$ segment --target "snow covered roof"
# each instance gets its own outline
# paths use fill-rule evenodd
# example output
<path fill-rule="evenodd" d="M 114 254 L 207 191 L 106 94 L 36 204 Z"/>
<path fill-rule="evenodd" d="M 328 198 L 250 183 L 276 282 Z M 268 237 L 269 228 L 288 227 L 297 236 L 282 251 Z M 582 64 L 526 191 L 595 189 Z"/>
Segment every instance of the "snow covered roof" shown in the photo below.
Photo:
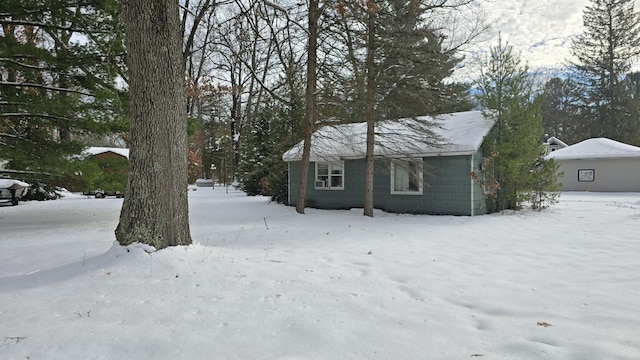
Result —
<path fill-rule="evenodd" d="M 127 158 L 128 160 L 129 156 L 129 149 L 124 148 L 106 147 L 90 147 L 84 150 L 84 154 L 91 155 L 96 155 L 101 154 L 107 152 L 112 152 Z"/>
<path fill-rule="evenodd" d="M 564 142 L 553 136 L 549 138 L 548 138 L 546 143 L 550 145 L 559 145 L 564 148 L 569 146 Z"/>
<path fill-rule="evenodd" d="M 376 143 L 374 151 L 375 156 L 445 156 L 474 154 L 482 144 L 484 138 L 494 125 L 494 119 L 485 118 L 481 111 L 469 111 L 429 117 L 425 116 L 415 119 L 403 119 L 396 121 L 387 121 L 379 122 L 376 126 Z M 319 129 L 313 134 L 311 144 L 311 161 L 316 161 L 322 159 L 353 159 L 364 158 L 366 154 L 366 123 L 345 124 L 326 126 Z M 302 141 L 283 154 L 283 161 L 299 161 L 302 157 Z M 423 129 L 429 129 L 433 134 L 426 134 Z M 435 142 L 436 137 L 441 140 Z"/>
<path fill-rule="evenodd" d="M 546 156 L 547 159 L 553 158 L 558 160 L 563 159 L 583 159 L 606 158 L 640 157 L 640 147 L 637 147 L 605 138 L 592 138 L 564 148 L 555 151 Z"/>

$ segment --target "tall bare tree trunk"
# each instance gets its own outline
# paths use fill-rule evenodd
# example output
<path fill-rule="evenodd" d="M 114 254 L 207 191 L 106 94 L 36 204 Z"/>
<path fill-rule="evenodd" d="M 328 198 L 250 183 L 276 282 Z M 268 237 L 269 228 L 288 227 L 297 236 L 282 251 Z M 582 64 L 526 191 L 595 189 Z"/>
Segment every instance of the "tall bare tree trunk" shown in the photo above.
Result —
<path fill-rule="evenodd" d="M 230 114 L 231 118 L 230 125 L 230 131 L 232 139 L 232 160 L 233 178 L 232 182 L 235 184 L 239 180 L 238 173 L 240 158 L 240 128 L 242 121 L 242 86 L 240 84 L 232 87 L 232 100 Z M 238 76 L 239 80 L 242 76 Z M 226 184 L 226 177 L 225 182 Z"/>
<path fill-rule="evenodd" d="M 117 240 L 123 245 L 139 242 L 151 245 L 158 249 L 170 246 L 191 244 L 188 217 L 187 180 L 187 138 L 186 99 L 178 0 L 123 0 L 123 10 L 125 24 L 130 97 L 131 101 L 131 139 L 127 190 L 120 216 L 120 221 L 115 232 Z"/>
<path fill-rule="evenodd" d="M 303 154 L 300 169 L 300 177 L 296 202 L 296 211 L 301 214 L 304 214 L 310 156 L 311 140 L 315 125 L 316 85 L 317 71 L 316 73 L 317 61 L 317 46 L 318 28 L 317 24 L 319 15 L 318 0 L 310 0 L 309 4 L 308 23 L 308 43 L 307 50 L 308 54 L 306 74 L 307 78 L 305 97 L 306 102 L 305 113 L 305 133 L 303 149 Z"/>
<path fill-rule="evenodd" d="M 375 96 L 376 86 L 374 57 L 375 45 L 375 7 L 371 6 L 368 10 L 367 27 L 367 35 L 366 58 L 365 63 L 367 84 L 366 82 L 366 119 L 367 123 L 365 173 L 365 183 L 364 216 L 373 217 L 373 197 L 374 175 L 374 146 L 375 136 L 374 132 L 375 128 Z"/>

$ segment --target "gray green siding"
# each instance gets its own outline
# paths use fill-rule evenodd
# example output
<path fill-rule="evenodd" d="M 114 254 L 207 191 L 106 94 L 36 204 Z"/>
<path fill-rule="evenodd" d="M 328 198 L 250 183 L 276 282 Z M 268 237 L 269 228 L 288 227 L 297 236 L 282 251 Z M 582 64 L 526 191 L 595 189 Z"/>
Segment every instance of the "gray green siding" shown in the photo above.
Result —
<path fill-rule="evenodd" d="M 389 167 L 390 159 L 377 159 L 374 178 L 374 207 L 388 212 L 426 214 L 459 215 L 474 215 L 486 213 L 486 202 L 481 189 L 478 185 L 474 184 L 471 178 L 472 164 L 473 158 L 473 171 L 480 174 L 479 165 L 482 160 L 482 155 L 478 153 L 473 156 L 452 156 L 430 157 L 423 158 L 424 164 L 424 178 L 423 195 L 407 195 L 391 194 L 390 173 Z M 344 190 L 318 190 L 314 189 L 315 171 L 315 163 L 310 163 L 307 187 L 307 206 L 324 209 L 340 209 L 363 208 L 365 163 L 364 159 L 344 160 Z M 289 195 L 291 204 L 295 204 L 299 179 L 299 162 L 290 162 L 289 167 Z"/>

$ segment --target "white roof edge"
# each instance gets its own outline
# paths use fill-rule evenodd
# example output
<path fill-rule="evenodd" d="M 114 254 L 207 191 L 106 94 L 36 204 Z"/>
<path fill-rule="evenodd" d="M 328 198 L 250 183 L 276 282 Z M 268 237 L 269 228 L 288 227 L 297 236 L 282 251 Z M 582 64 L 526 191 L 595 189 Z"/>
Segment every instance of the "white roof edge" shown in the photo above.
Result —
<path fill-rule="evenodd" d="M 101 154 L 107 152 L 112 152 L 119 155 L 124 157 L 129 158 L 129 150 L 128 148 L 106 147 L 88 147 L 84 149 L 83 153 L 89 155 L 96 155 Z"/>
<path fill-rule="evenodd" d="M 568 160 L 578 160 L 601 159 L 623 159 L 636 158 L 640 158 L 640 154 L 636 155 L 617 155 L 613 156 L 603 155 L 575 156 L 566 156 L 555 158 L 557 157 L 549 156 L 555 152 L 553 152 L 548 155 L 544 157 L 545 159 Z"/>
<path fill-rule="evenodd" d="M 552 136 L 547 139 L 547 144 L 549 144 L 553 141 L 554 141 L 561 145 L 565 147 L 566 147 L 570 146 L 564 142 L 556 137 L 554 136 Z"/>

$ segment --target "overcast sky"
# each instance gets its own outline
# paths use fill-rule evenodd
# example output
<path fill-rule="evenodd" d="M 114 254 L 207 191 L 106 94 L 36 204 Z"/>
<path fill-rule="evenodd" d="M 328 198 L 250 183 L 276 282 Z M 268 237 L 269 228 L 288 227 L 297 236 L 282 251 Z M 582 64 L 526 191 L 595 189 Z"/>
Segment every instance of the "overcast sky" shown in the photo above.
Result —
<path fill-rule="evenodd" d="M 570 58 L 571 39 L 582 33 L 582 17 L 584 8 L 590 4 L 590 0 L 477 0 L 477 2 L 486 12 L 488 19 L 492 24 L 492 28 L 488 36 L 488 42 L 482 47 L 488 50 L 488 46 L 497 44 L 498 33 L 502 34 L 503 41 L 507 41 L 520 53 L 523 60 L 527 61 L 532 69 L 552 67 L 562 67 Z M 640 6 L 636 0 L 636 10 L 640 9 Z"/>

